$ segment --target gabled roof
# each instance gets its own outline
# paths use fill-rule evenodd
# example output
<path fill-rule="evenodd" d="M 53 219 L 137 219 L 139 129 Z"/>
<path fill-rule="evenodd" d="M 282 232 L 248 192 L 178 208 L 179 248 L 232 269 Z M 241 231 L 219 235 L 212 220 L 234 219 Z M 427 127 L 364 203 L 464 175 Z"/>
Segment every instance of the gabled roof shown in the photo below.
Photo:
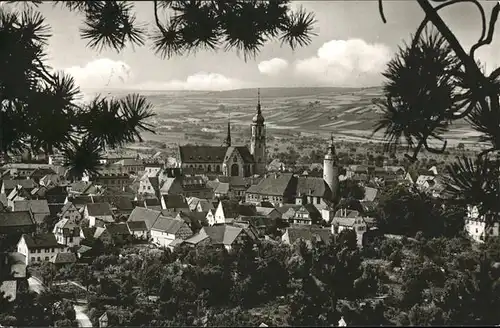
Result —
<path fill-rule="evenodd" d="M 82 193 L 89 188 L 88 187 L 93 183 L 89 182 L 81 181 L 77 181 L 73 183 L 71 183 L 69 187 L 72 192 L 81 193 Z"/>
<path fill-rule="evenodd" d="M 0 212 L 0 227 L 21 227 L 35 225 L 35 224 L 29 211 L 25 211 L 23 212 Z"/>
<path fill-rule="evenodd" d="M 225 153 L 224 158 L 224 162 L 228 161 L 235 151 L 238 152 L 242 159 L 245 164 L 250 163 L 254 163 L 254 158 L 247 147 L 245 146 L 230 146 L 232 147 L 228 147 Z"/>
<path fill-rule="evenodd" d="M 374 201 L 377 196 L 378 192 L 377 188 L 365 187 L 365 195 L 363 200 L 366 201 Z"/>
<path fill-rule="evenodd" d="M 102 202 L 104 203 L 90 203 L 86 205 L 89 216 L 95 216 L 93 217 L 102 216 L 112 216 L 113 214 L 110 204 L 106 202 Z"/>
<path fill-rule="evenodd" d="M 77 205 L 85 205 L 93 203 L 93 200 L 91 196 L 90 196 L 82 195 L 84 196 L 68 197 L 67 196 L 68 201 L 72 203 L 76 206 Z"/>
<path fill-rule="evenodd" d="M 187 145 L 185 146 L 179 146 L 179 150 L 180 160 L 183 163 L 208 163 L 221 164 L 223 161 L 228 147 L 222 146 L 195 146 Z"/>
<path fill-rule="evenodd" d="M 276 210 L 275 208 L 263 207 L 256 207 L 256 213 L 262 215 L 267 216 L 272 212 Z"/>
<path fill-rule="evenodd" d="M 25 241 L 29 249 L 36 248 L 64 248 L 65 246 L 57 243 L 57 241 L 54 234 L 52 233 L 40 233 L 42 234 L 38 234 L 31 236 L 32 235 L 23 234 L 22 237 Z"/>
<path fill-rule="evenodd" d="M 290 227 L 286 229 L 288 233 L 289 240 L 291 244 L 295 243 L 297 240 L 301 239 L 305 241 L 311 241 L 315 238 L 321 240 L 326 243 L 330 242 L 331 234 L 330 229 L 324 228 L 309 227 L 297 226 L 293 226 L 295 227 Z"/>
<path fill-rule="evenodd" d="M 220 201 L 219 206 L 222 206 L 222 209 L 224 213 L 225 218 L 236 218 L 241 215 L 242 216 L 252 216 L 256 215 L 256 211 L 254 206 L 253 205 L 245 204 L 239 204 L 238 202 L 231 200 L 224 200 Z"/>
<path fill-rule="evenodd" d="M 247 193 L 252 193 L 264 195 L 282 196 L 289 190 L 294 191 L 297 181 L 297 177 L 296 179 L 291 173 L 284 173 L 280 174 L 276 173 L 277 174 L 272 174 L 265 178 L 260 181 L 257 185 L 253 185 L 248 188 Z"/>
<path fill-rule="evenodd" d="M 158 218 L 161 214 L 161 212 L 159 211 L 144 208 L 140 207 L 136 207 L 131 213 L 127 222 L 141 221 L 145 222 L 148 230 L 150 230 Z"/>
<path fill-rule="evenodd" d="M 184 196 L 180 195 L 162 195 L 163 200 L 167 209 L 188 209 L 189 207 L 186 200 Z"/>
<path fill-rule="evenodd" d="M 79 236 L 80 232 L 80 229 L 78 225 L 73 220 L 65 219 L 61 219 L 56 223 L 54 227 L 53 232 L 56 233 L 58 229 L 63 229 L 63 236 Z"/>
<path fill-rule="evenodd" d="M 147 230 L 147 226 L 145 221 L 128 221 L 127 224 L 129 231 L 145 231 Z"/>
<path fill-rule="evenodd" d="M 291 209 L 295 210 L 300 208 L 301 206 L 302 205 L 290 204 L 283 204 L 283 206 L 277 208 L 278 211 L 282 214 L 286 213 L 287 212 Z"/>
<path fill-rule="evenodd" d="M 12 180 L 8 179 L 4 179 L 3 182 L 4 188 L 7 190 L 13 189 L 17 186 L 19 185 L 24 189 L 30 190 L 36 187 L 37 185 L 35 181 L 31 179 L 18 179 Z"/>
<path fill-rule="evenodd" d="M 48 206 L 48 204 L 46 200 L 15 200 L 14 203 L 13 210 L 17 212 L 18 211 L 30 211 L 30 209 L 33 214 L 45 214 L 49 215 L 50 214 L 50 210 Z"/>
<path fill-rule="evenodd" d="M 330 189 L 326 182 L 325 182 L 323 178 L 315 177 L 304 177 L 302 176 L 298 178 L 296 196 L 303 195 L 318 197 L 328 197 L 331 193 Z"/>
<path fill-rule="evenodd" d="M 60 213 L 63 214 L 71 208 L 75 208 L 76 210 L 76 208 L 70 200 L 69 202 L 65 203 L 61 209 Z"/>
<path fill-rule="evenodd" d="M 161 216 L 159 216 L 159 217 L 156 221 L 151 229 L 152 230 L 164 232 L 171 234 L 175 234 L 180 230 L 182 226 L 186 224 L 184 220 L 183 220 L 172 218 Z"/>
<path fill-rule="evenodd" d="M 243 228 L 227 225 L 217 225 L 209 227 L 203 227 L 199 232 L 184 242 L 195 245 L 204 240 L 208 238 L 210 239 L 210 243 L 214 245 L 224 245 L 228 246 L 232 245 L 235 240 L 241 233 L 245 233 Z"/>
<path fill-rule="evenodd" d="M 74 253 L 66 252 L 62 252 L 54 255 L 50 260 L 51 263 L 56 264 L 66 264 L 75 263 L 77 260 L 76 256 Z"/>
<path fill-rule="evenodd" d="M 129 228 L 128 227 L 126 223 L 115 223 L 109 224 L 109 223 L 105 225 L 106 228 L 111 235 L 126 235 L 130 234 Z"/>
<path fill-rule="evenodd" d="M 219 182 L 214 190 L 215 193 L 220 194 L 226 194 L 228 193 L 230 188 L 229 183 Z"/>

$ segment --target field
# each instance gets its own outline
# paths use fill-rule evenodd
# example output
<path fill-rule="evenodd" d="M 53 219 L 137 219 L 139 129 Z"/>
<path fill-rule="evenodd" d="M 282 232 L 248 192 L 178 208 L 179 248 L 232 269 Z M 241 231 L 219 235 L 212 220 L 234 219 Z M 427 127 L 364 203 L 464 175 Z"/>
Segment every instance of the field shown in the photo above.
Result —
<path fill-rule="evenodd" d="M 366 141 L 380 142 L 381 134 L 371 135 L 374 126 L 381 114 L 380 108 L 373 104 L 373 100 L 382 98 L 381 87 L 356 89 L 340 88 L 269 88 L 261 89 L 262 112 L 266 120 L 268 136 L 280 138 L 291 138 L 307 135 L 314 135 L 326 138 L 333 134 L 336 140 L 361 142 Z M 216 144 L 221 144 L 227 130 L 227 122 L 230 116 L 233 140 L 238 143 L 238 138 L 243 144 L 249 140 L 249 125 L 254 114 L 257 101 L 257 92 L 254 88 L 215 92 L 142 92 L 153 105 L 157 116 L 154 120 L 157 134 L 144 134 L 145 139 L 175 144 L 202 142 Z M 476 135 L 470 130 L 465 122 L 457 122 L 446 136 L 450 145 L 454 145 L 458 143 L 471 144 L 476 142 Z"/>

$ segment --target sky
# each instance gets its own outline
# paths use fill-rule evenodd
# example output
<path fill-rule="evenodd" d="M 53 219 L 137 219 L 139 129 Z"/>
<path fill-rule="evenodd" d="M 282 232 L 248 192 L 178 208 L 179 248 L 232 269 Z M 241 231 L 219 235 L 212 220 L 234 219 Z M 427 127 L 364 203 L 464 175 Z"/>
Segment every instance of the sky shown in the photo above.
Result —
<path fill-rule="evenodd" d="M 129 46 L 119 53 L 113 50 L 96 51 L 86 47 L 86 41 L 79 38 L 79 29 L 82 25 L 82 17 L 67 10 L 47 3 L 38 8 L 51 26 L 53 35 L 48 46 L 48 62 L 54 69 L 63 70 L 72 75 L 83 90 L 111 88 L 145 90 L 220 90 L 261 87 L 294 87 L 317 86 L 356 87 L 377 86 L 383 83 L 382 72 L 399 47 L 414 33 L 424 15 L 415 1 L 407 0 L 399 1 L 383 0 L 387 24 L 383 23 L 378 12 L 378 4 L 376 0 L 350 1 L 296 1 L 291 4 L 294 9 L 301 7 L 315 14 L 317 21 L 315 28 L 316 35 L 310 45 L 293 51 L 286 45 L 281 47 L 279 41 L 269 41 L 256 58 L 246 61 L 234 51 L 200 51 L 196 54 L 163 59 L 153 53 L 148 44 L 142 47 Z M 467 50 L 480 36 L 480 16 L 474 6 L 466 3 L 454 5 L 441 11 L 442 16 Z M 489 71 L 500 65 L 500 42 L 498 37 L 491 45 L 480 50 L 477 55 Z M 134 3 L 137 19 L 153 27 L 153 3 L 148 1 Z M 496 1 L 483 1 L 487 16 Z"/>

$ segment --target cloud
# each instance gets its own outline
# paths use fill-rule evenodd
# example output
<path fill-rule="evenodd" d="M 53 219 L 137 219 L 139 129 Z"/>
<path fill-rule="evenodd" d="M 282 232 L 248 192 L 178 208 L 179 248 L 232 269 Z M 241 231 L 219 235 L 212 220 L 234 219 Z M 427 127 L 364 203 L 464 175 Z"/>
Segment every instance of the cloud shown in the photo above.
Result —
<path fill-rule="evenodd" d="M 262 61 L 258 64 L 258 68 L 261 73 L 267 75 L 273 76 L 277 75 L 286 69 L 289 65 L 287 61 L 281 58 L 273 58 L 271 59 L 266 61 Z"/>
<path fill-rule="evenodd" d="M 64 69 L 65 72 L 73 76 L 77 85 L 84 89 L 114 88 L 118 88 L 123 86 L 130 82 L 132 78 L 131 69 L 129 65 L 122 61 L 116 61 L 106 58 L 102 58 L 90 62 L 83 66 L 75 66 Z"/>
<path fill-rule="evenodd" d="M 246 83 L 240 80 L 228 77 L 218 73 L 199 72 L 189 76 L 184 80 L 177 80 L 177 79 L 164 82 L 146 82 L 135 86 L 135 88 L 143 90 L 203 90 L 216 91 L 243 88 L 248 85 Z"/>
<path fill-rule="evenodd" d="M 348 40 L 332 40 L 325 43 L 318 49 L 316 56 L 296 61 L 295 64 L 295 72 L 298 77 L 307 79 L 309 83 L 313 83 L 328 86 L 370 86 L 380 84 L 382 80 L 381 72 L 385 69 L 387 62 L 391 59 L 392 54 L 389 48 L 382 44 L 370 44 L 360 39 L 350 39 Z"/>

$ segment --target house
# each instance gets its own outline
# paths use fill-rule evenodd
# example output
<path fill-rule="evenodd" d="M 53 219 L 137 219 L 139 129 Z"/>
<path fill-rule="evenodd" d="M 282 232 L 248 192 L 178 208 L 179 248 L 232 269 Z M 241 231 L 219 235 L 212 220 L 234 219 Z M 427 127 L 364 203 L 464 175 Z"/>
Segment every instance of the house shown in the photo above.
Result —
<path fill-rule="evenodd" d="M 113 213 L 111 207 L 109 203 L 90 203 L 85 206 L 84 213 L 84 218 L 89 220 L 89 227 L 97 226 L 101 226 L 105 223 L 114 223 L 114 218 Z"/>
<path fill-rule="evenodd" d="M 298 177 L 297 186 L 295 194 L 295 204 L 300 205 L 309 204 L 313 204 L 322 207 L 330 205 L 330 200 L 332 196 L 332 193 L 327 183 L 323 177 L 317 177 L 301 176 Z"/>
<path fill-rule="evenodd" d="M 162 195 L 161 198 L 161 205 L 163 210 L 167 210 L 174 213 L 183 212 L 188 212 L 190 211 L 189 206 L 187 202 L 185 197 L 182 195 L 171 194 L 167 195 Z"/>
<path fill-rule="evenodd" d="M 130 214 L 135 207 L 131 198 L 127 196 L 125 196 L 106 194 L 108 195 L 94 196 L 92 198 L 94 203 L 102 203 L 106 202 L 110 204 L 115 217 L 119 217 L 127 219 Z"/>
<path fill-rule="evenodd" d="M 47 175 L 49 175 L 53 174 L 57 176 L 57 173 L 51 168 L 36 168 L 34 171 L 29 174 L 28 178 L 33 180 L 37 183 L 39 183 L 40 179 Z"/>
<path fill-rule="evenodd" d="M 263 216 L 274 219 L 280 219 L 282 218 L 282 214 L 275 208 L 265 207 L 257 206 L 256 209 L 256 213 L 261 216 Z"/>
<path fill-rule="evenodd" d="M 153 225 L 151 229 L 151 238 L 153 243 L 161 247 L 168 247 L 175 239 L 185 240 L 193 234 L 191 230 L 184 220 L 160 216 Z"/>
<path fill-rule="evenodd" d="M 465 219 L 465 224 L 464 228 L 467 233 L 471 239 L 479 243 L 483 243 L 487 237 L 492 237 L 499 236 L 500 228 L 500 223 L 496 220 L 492 220 L 493 224 L 492 224 L 487 231 L 486 226 L 486 222 L 489 216 L 496 215 L 491 213 L 480 215 L 478 207 L 469 205 L 467 208 L 467 215 Z"/>
<path fill-rule="evenodd" d="M 157 175 L 153 176 L 149 176 L 148 173 L 145 174 L 140 178 L 139 183 L 139 188 L 138 193 L 144 197 L 147 196 L 151 196 L 158 197 L 160 194 L 159 179 L 158 175 L 160 174 L 160 171 L 158 171 Z"/>
<path fill-rule="evenodd" d="M 308 226 L 294 226 L 286 229 L 284 234 L 282 236 L 282 241 L 288 245 L 292 245 L 301 240 L 305 242 L 310 248 L 312 245 L 312 240 L 322 241 L 328 244 L 332 236 L 329 229 L 325 228 L 316 227 Z"/>
<path fill-rule="evenodd" d="M 131 240 L 131 234 L 127 225 L 127 223 L 109 223 L 105 224 L 106 231 L 108 231 L 112 238 L 115 245 L 121 245 Z"/>
<path fill-rule="evenodd" d="M 162 181 L 162 185 L 160 191 L 161 195 L 182 195 L 185 197 L 197 197 L 207 199 L 212 199 L 214 194 L 213 191 L 207 184 L 205 180 L 202 176 L 196 176 L 176 175 L 178 176 L 168 177 Z"/>
<path fill-rule="evenodd" d="M 211 226 L 217 224 L 225 224 L 230 223 L 240 216 L 254 216 L 257 214 L 254 206 L 250 204 L 239 204 L 238 202 L 229 200 L 221 200 L 218 205 L 214 215 L 213 220 L 209 220 L 208 223 Z"/>
<path fill-rule="evenodd" d="M 115 172 L 109 171 L 104 171 L 94 178 L 93 179 L 94 184 L 101 186 L 107 189 L 122 190 L 126 187 L 131 183 L 130 177 L 128 173 Z"/>
<path fill-rule="evenodd" d="M 66 245 L 68 247 L 78 246 L 80 243 L 80 228 L 77 223 L 78 221 L 66 218 L 63 218 L 56 223 L 53 230 L 53 234 L 55 235 L 56 241 L 60 244 Z"/>
<path fill-rule="evenodd" d="M 11 163 L 4 165 L 4 169 L 9 169 L 12 176 L 16 176 L 22 179 L 25 179 L 29 177 L 35 170 L 44 169 L 53 169 L 55 168 L 51 165 L 43 164 L 21 163 Z"/>
<path fill-rule="evenodd" d="M 281 206 L 283 207 L 278 208 L 278 212 L 279 210 L 282 214 L 282 220 L 286 222 L 288 222 L 292 221 L 295 216 L 297 211 L 302 207 L 302 205 L 298 205 L 292 204 L 294 205 Z"/>
<path fill-rule="evenodd" d="M 97 226 L 93 228 L 94 233 L 92 237 L 93 240 L 99 240 L 105 245 L 113 245 L 114 241 L 113 237 L 106 227 L 99 227 Z"/>
<path fill-rule="evenodd" d="M 62 206 L 61 210 L 58 214 L 58 216 L 62 219 L 67 219 L 73 222 L 77 223 L 81 221 L 82 217 L 82 215 L 77 208 L 72 202 L 67 202 Z"/>
<path fill-rule="evenodd" d="M 156 162 L 158 163 L 149 162 L 145 164 L 145 171 L 147 175 L 151 177 L 156 176 L 163 170 L 164 165 L 162 163 Z"/>
<path fill-rule="evenodd" d="M 212 201 L 207 199 L 202 199 L 195 197 L 188 197 L 187 200 L 189 207 L 190 211 L 195 212 L 207 212 L 212 209 L 216 209 Z"/>
<path fill-rule="evenodd" d="M 121 159 L 113 164 L 113 165 L 121 167 L 121 170 L 126 173 L 132 174 L 136 174 L 140 172 L 144 172 L 145 168 L 144 162 L 142 160 L 136 159 Z"/>
<path fill-rule="evenodd" d="M 252 203 L 257 204 L 264 200 L 266 200 L 272 203 L 276 206 L 280 206 L 286 203 L 295 203 L 295 194 L 297 182 L 297 178 L 290 173 L 274 173 L 261 180 L 258 184 L 250 186 L 247 190 L 245 201 L 248 203 Z"/>
<path fill-rule="evenodd" d="M 66 159 L 64 155 L 62 154 L 53 154 L 48 156 L 48 164 L 50 165 L 54 165 L 63 166 L 66 161 Z"/>
<path fill-rule="evenodd" d="M 230 193 L 230 187 L 229 183 L 225 182 L 218 182 L 213 190 L 214 194 L 214 198 L 215 197 L 219 199 L 227 198 L 231 199 L 234 198 Z"/>
<path fill-rule="evenodd" d="M 1 185 L 0 192 L 1 193 L 8 195 L 18 186 L 23 189 L 29 192 L 30 192 L 37 186 L 36 182 L 30 179 L 15 179 L 13 180 L 9 179 L 5 179 L 1 181 Z"/>
<path fill-rule="evenodd" d="M 307 204 L 299 206 L 301 207 L 297 209 L 292 217 L 287 217 L 287 221 L 291 224 L 301 224 L 306 225 L 319 224 L 321 220 L 321 214 L 314 204 Z"/>
<path fill-rule="evenodd" d="M 202 226 L 207 226 L 208 224 L 207 220 L 206 219 L 207 212 L 180 212 L 174 217 L 177 219 L 184 220 L 188 225 L 193 232 L 196 232 L 200 230 Z M 166 215 L 162 213 L 162 215 L 166 216 L 168 215 Z"/>
<path fill-rule="evenodd" d="M 161 211 L 162 209 L 162 207 L 161 200 L 155 197 L 151 197 L 153 198 L 147 198 L 143 200 L 143 204 L 145 208 L 154 210 Z"/>
<path fill-rule="evenodd" d="M 53 254 L 52 258 L 48 261 L 58 268 L 59 268 L 63 266 L 68 265 L 75 263 L 76 263 L 77 259 L 76 255 L 74 253 L 68 252 L 62 252 L 54 255 Z"/>
<path fill-rule="evenodd" d="M 204 227 L 196 234 L 185 240 L 183 244 L 189 245 L 194 247 L 199 246 L 206 246 L 225 247 L 228 251 L 248 241 L 253 241 L 253 240 L 244 228 L 231 226 L 232 225 L 217 225 L 209 227 Z"/>
<path fill-rule="evenodd" d="M 28 211 L 32 213 L 33 218 L 37 224 L 42 224 L 46 218 L 50 216 L 50 211 L 46 200 L 18 200 L 14 201 L 13 212 L 23 212 Z"/>
<path fill-rule="evenodd" d="M 130 234 L 137 239 L 142 240 L 147 240 L 148 238 L 148 231 L 146 223 L 143 221 L 129 221 L 126 223 Z"/>
<path fill-rule="evenodd" d="M 31 193 L 27 190 L 23 189 L 22 186 L 18 185 L 7 195 L 8 207 L 13 208 L 14 204 L 15 201 L 20 200 L 28 200 L 32 199 L 32 197 Z"/>
<path fill-rule="evenodd" d="M 22 234 L 30 234 L 36 232 L 36 225 L 31 215 L 28 211 L 23 212 L 0 212 L 0 234 L 7 236 L 8 240 L 16 244 Z"/>
<path fill-rule="evenodd" d="M 368 231 L 374 226 L 374 219 L 369 217 L 364 216 L 356 210 L 343 209 L 339 209 L 336 213 L 332 221 L 331 232 L 335 235 L 339 234 L 342 231 L 348 229 L 353 230 L 356 232 L 358 244 L 362 245 L 363 241 L 363 235 Z"/>
<path fill-rule="evenodd" d="M 17 245 L 17 252 L 25 256 L 26 257 L 25 264 L 28 265 L 45 261 L 49 261 L 51 257 L 59 253 L 68 251 L 68 247 L 64 245 L 58 243 L 56 239 L 54 234 L 50 233 L 44 233 L 42 234 L 38 234 L 31 236 L 32 235 L 23 234 L 20 239 Z"/>
<path fill-rule="evenodd" d="M 50 187 L 54 187 L 58 186 L 62 183 L 61 176 L 58 176 L 60 175 L 53 173 L 55 174 L 47 174 L 40 178 L 38 182 L 40 185 L 48 188 Z"/>
<path fill-rule="evenodd" d="M 149 233 L 152 227 L 161 214 L 161 211 L 159 211 L 148 209 L 141 207 L 136 207 L 132 212 L 127 221 L 128 222 L 144 222 L 146 226 L 148 233 Z"/>
<path fill-rule="evenodd" d="M 88 195 L 88 193 L 89 189 L 94 185 L 90 182 L 86 181 L 78 181 L 71 183 L 68 187 L 68 195 L 72 196 L 83 195 Z"/>

